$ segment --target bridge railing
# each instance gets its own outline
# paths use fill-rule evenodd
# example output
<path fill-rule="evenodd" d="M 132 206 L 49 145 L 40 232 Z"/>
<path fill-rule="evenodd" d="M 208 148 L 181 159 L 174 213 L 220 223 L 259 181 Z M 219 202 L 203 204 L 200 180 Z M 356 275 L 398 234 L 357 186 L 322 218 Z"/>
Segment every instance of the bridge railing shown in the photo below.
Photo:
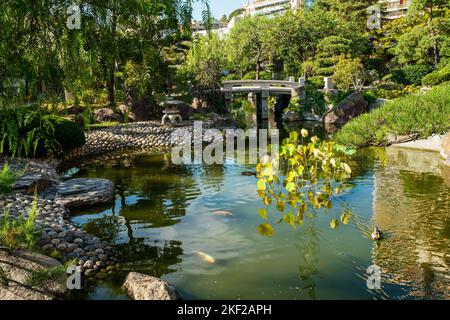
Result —
<path fill-rule="evenodd" d="M 299 83 L 295 82 L 286 81 L 264 80 L 232 80 L 228 81 L 223 81 L 223 91 L 231 91 L 237 87 L 251 87 L 263 89 L 280 88 L 287 88 L 293 90 L 299 90 L 301 86 Z"/>

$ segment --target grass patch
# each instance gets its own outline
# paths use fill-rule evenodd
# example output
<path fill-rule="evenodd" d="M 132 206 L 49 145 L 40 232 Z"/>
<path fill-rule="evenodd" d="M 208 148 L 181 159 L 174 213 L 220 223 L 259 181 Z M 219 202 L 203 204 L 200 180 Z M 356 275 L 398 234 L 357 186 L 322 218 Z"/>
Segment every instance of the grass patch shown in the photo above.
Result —
<path fill-rule="evenodd" d="M 13 191 L 14 184 L 18 174 L 12 171 L 7 163 L 5 163 L 2 167 L 0 171 L 0 196 L 4 195 L 9 194 Z"/>
<path fill-rule="evenodd" d="M 39 238 L 41 231 L 36 225 L 36 220 L 38 212 L 37 205 L 37 198 L 36 196 L 26 219 L 22 214 L 17 220 L 11 218 L 8 211 L 4 212 L 4 217 L 0 219 L 0 246 L 6 248 L 11 251 L 14 251 L 20 249 L 27 249 L 32 250 L 35 246 Z"/>
<path fill-rule="evenodd" d="M 368 113 L 354 119 L 345 125 L 335 136 L 337 143 L 353 147 L 383 146 L 387 144 L 389 134 L 399 135 L 416 135 L 420 138 L 426 138 L 434 134 L 442 134 L 450 130 L 450 82 L 434 88 L 425 94 L 416 94 L 407 96 L 387 103 L 381 107 Z"/>
<path fill-rule="evenodd" d="M 103 122 L 99 123 L 91 124 L 88 125 L 88 129 L 93 130 L 105 129 L 106 128 L 116 127 L 122 124 L 123 123 L 112 121 L 110 122 Z"/>

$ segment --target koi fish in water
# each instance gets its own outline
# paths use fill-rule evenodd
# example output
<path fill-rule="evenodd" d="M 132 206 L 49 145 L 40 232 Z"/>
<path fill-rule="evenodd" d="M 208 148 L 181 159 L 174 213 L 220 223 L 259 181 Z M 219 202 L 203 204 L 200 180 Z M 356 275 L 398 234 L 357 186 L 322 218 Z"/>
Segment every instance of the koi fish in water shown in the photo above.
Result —
<path fill-rule="evenodd" d="M 210 264 L 214 264 L 216 262 L 214 258 L 211 256 L 203 252 L 200 252 L 198 251 L 194 253 L 204 261 Z"/>
<path fill-rule="evenodd" d="M 216 210 L 218 211 L 213 211 L 213 214 L 223 216 L 231 216 L 234 214 L 228 211 L 220 210 Z"/>

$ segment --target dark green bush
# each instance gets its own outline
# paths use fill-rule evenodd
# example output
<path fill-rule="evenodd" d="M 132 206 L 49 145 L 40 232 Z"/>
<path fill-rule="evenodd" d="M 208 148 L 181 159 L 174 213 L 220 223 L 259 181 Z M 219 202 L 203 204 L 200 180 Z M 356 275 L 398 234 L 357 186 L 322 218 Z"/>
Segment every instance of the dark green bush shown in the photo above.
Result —
<path fill-rule="evenodd" d="M 49 115 L 41 109 L 37 109 L 33 107 L 20 107 L 0 108 L 0 154 L 12 156 L 41 157 L 47 156 L 53 154 L 57 154 L 74 147 L 78 147 L 84 144 L 85 140 L 83 131 L 72 122 L 56 116 Z"/>
<path fill-rule="evenodd" d="M 305 87 L 305 99 L 301 102 L 302 112 L 312 112 L 318 115 L 324 115 L 327 109 L 323 92 L 322 92 L 317 89 L 311 84 L 307 83 Z"/>
<path fill-rule="evenodd" d="M 83 146 L 86 142 L 84 131 L 72 121 L 68 120 L 64 118 L 53 115 L 48 115 L 43 117 L 44 121 L 48 121 L 52 123 L 56 132 L 54 132 L 56 141 L 59 143 L 63 151 L 69 150 L 75 148 Z"/>
<path fill-rule="evenodd" d="M 392 80 L 398 83 L 409 85 L 420 85 L 424 77 L 432 71 L 432 67 L 425 65 L 412 65 L 401 69 L 397 69 L 393 70 L 392 75 Z"/>
<path fill-rule="evenodd" d="M 427 75 L 422 79 L 422 84 L 426 86 L 434 86 L 443 83 L 447 81 L 450 81 L 450 64 L 447 64 L 446 66 Z"/>

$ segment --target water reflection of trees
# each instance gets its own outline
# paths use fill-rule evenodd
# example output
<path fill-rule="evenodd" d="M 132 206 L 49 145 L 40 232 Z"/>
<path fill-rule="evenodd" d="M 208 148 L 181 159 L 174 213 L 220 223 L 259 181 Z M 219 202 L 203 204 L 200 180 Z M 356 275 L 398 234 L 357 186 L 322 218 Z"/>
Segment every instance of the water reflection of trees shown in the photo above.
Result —
<path fill-rule="evenodd" d="M 124 273 L 131 270 L 159 277 L 177 270 L 173 266 L 180 263 L 183 254 L 182 243 L 176 239 L 160 239 L 152 233 L 151 229 L 173 226 L 182 220 L 191 201 L 198 197 L 203 192 L 220 192 L 223 185 L 225 170 L 223 166 L 185 166 L 173 165 L 168 155 L 144 155 L 126 159 L 126 165 L 121 161 L 115 161 L 105 162 L 100 165 L 90 165 L 88 170 L 82 169 L 77 175 L 85 177 L 100 177 L 112 180 L 116 186 L 116 203 L 110 208 L 112 215 L 108 215 L 92 220 L 85 225 L 86 229 L 109 242 L 116 243 L 115 247 L 120 255 Z M 123 275 L 119 275 L 119 281 L 123 279 Z M 106 212 L 104 207 L 103 209 L 96 212 Z"/>
<path fill-rule="evenodd" d="M 433 173 L 436 169 L 424 167 L 420 168 L 418 162 L 433 163 L 425 158 L 414 157 L 414 167 L 409 169 L 403 165 L 408 155 L 402 152 L 402 156 L 391 157 L 388 166 L 376 173 L 374 201 L 375 222 L 388 232 L 387 239 L 374 248 L 373 255 L 374 262 L 382 268 L 388 282 L 410 286 L 408 295 L 425 298 L 449 298 L 448 288 L 450 287 L 448 257 L 448 249 L 450 245 L 449 229 L 450 219 L 450 188 L 446 185 L 441 177 Z"/>
<path fill-rule="evenodd" d="M 299 253 L 299 267 L 298 265 L 300 284 L 299 289 L 311 299 L 316 300 L 317 299 L 315 277 L 318 273 L 317 265 L 319 261 L 320 246 L 319 236 L 315 219 L 310 219 L 302 226 L 301 231 L 297 233 L 297 240 L 296 247 Z"/>

